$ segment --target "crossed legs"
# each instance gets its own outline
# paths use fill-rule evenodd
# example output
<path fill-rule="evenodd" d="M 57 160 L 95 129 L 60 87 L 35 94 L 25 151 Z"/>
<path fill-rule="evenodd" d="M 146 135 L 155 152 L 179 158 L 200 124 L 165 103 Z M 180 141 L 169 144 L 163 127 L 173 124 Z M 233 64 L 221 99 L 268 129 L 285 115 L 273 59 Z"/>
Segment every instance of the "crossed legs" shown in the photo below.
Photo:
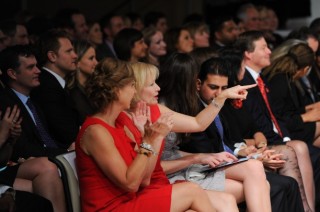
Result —
<path fill-rule="evenodd" d="M 261 162 L 256 160 L 249 160 L 249 161 L 234 165 L 229 167 L 225 169 L 227 178 L 225 191 L 235 195 L 237 201 L 240 202 L 244 197 L 247 205 L 248 211 L 266 211 L 271 212 L 270 193 L 270 187 L 268 182 L 267 182 L 263 166 Z M 229 179 L 230 180 L 234 180 L 235 182 L 230 183 Z"/>
<path fill-rule="evenodd" d="M 67 211 L 66 210 L 65 200 L 62 182 L 59 176 L 57 167 L 52 163 L 45 157 L 39 157 L 41 158 L 36 158 L 28 160 L 21 164 L 18 171 L 16 180 L 14 183 L 14 188 L 21 190 L 32 192 L 44 197 L 51 201 L 52 205 L 53 205 L 54 211 L 61 212 Z"/>

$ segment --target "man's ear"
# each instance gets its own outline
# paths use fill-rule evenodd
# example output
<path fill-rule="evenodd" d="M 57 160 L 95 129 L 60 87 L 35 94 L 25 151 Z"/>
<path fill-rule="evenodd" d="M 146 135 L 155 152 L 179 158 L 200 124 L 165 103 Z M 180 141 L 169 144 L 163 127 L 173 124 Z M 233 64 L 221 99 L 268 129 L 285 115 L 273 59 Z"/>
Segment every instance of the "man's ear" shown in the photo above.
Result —
<path fill-rule="evenodd" d="M 56 61 L 57 56 L 55 52 L 53 51 L 48 51 L 47 54 L 48 60 L 53 63 Z"/>
<path fill-rule="evenodd" d="M 307 74 L 310 68 L 310 66 L 306 66 L 303 70 L 303 73 L 306 74 Z"/>
<path fill-rule="evenodd" d="M 244 53 L 244 58 L 248 58 L 251 59 L 251 55 L 250 52 L 246 51 Z"/>
<path fill-rule="evenodd" d="M 8 75 L 11 79 L 16 80 L 17 79 L 16 74 L 17 76 L 17 72 L 13 69 L 12 70 L 11 68 L 7 70 L 7 73 Z"/>
<path fill-rule="evenodd" d="M 200 91 L 201 85 L 201 81 L 202 80 L 198 79 L 196 81 L 196 87 L 197 91 Z"/>

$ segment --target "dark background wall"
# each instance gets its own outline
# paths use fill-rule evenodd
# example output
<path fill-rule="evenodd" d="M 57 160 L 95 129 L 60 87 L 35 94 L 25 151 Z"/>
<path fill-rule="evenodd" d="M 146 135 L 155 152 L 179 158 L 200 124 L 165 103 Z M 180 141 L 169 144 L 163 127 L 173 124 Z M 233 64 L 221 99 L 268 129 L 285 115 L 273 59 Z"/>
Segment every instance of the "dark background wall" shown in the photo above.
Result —
<path fill-rule="evenodd" d="M 185 16 L 194 13 L 204 14 L 207 16 L 215 16 L 227 13 L 234 14 L 237 7 L 241 4 L 249 1 L 247 0 L 50 0 L 2 0 L 0 8 L 0 19 L 6 19 L 22 10 L 27 10 L 32 13 L 39 14 L 44 14 L 51 18 L 60 8 L 73 7 L 80 9 L 90 19 L 97 19 L 110 12 L 122 14 L 129 12 L 137 12 L 142 15 L 146 14 L 147 12 L 157 10 L 165 13 L 171 26 L 180 25 Z M 250 0 L 256 4 L 265 4 L 274 8 L 278 13 L 282 27 L 285 27 L 285 25 L 287 18 L 306 17 L 310 16 L 310 0 Z M 319 1 L 317 0 L 311 0 L 312 1 Z"/>

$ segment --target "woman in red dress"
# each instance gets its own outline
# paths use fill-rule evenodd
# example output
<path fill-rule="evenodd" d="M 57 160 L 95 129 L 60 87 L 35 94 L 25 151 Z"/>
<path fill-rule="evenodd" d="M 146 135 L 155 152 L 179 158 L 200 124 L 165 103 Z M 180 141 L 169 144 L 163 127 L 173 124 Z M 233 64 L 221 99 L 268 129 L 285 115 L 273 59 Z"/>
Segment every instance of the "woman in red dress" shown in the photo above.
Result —
<path fill-rule="evenodd" d="M 172 128 L 173 122 L 170 114 L 163 115 L 153 124 L 147 127 L 145 135 L 142 140 L 143 144 L 138 147 L 134 141 L 125 134 L 126 129 L 116 126 L 116 119 L 123 110 L 129 109 L 131 101 L 136 91 L 133 72 L 128 63 L 110 59 L 106 59 L 98 64 L 95 71 L 88 81 L 86 89 L 89 98 L 97 112 L 86 120 L 79 133 L 76 143 L 76 161 L 79 180 L 82 211 L 180 211 L 215 211 L 211 204 L 207 195 L 200 187 L 192 183 L 180 183 L 172 186 L 160 175 L 153 174 L 158 158 L 155 154 L 160 152 L 163 139 Z M 136 108 L 140 111 L 146 111 L 140 108 Z"/>

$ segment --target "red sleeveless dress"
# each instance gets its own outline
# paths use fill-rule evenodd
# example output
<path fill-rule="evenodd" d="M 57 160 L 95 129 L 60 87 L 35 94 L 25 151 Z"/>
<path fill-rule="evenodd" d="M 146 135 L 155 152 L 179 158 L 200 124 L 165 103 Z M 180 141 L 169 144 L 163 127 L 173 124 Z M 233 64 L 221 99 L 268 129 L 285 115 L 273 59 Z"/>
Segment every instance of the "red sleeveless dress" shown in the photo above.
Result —
<path fill-rule="evenodd" d="M 167 180 L 162 179 L 162 175 L 158 173 L 156 168 L 152 177 L 150 186 L 141 189 L 135 193 L 131 193 L 123 190 L 112 183 L 103 173 L 91 157 L 84 153 L 80 147 L 80 141 L 83 134 L 88 126 L 96 124 L 99 124 L 106 128 L 112 136 L 116 147 L 126 163 L 128 167 L 136 156 L 136 152 L 134 150 L 135 143 L 128 138 L 125 133 L 123 128 L 119 127 L 115 128 L 108 125 L 108 124 L 97 118 L 91 117 L 87 118 L 80 131 L 76 143 L 76 160 L 79 182 L 81 203 L 82 211 L 86 212 L 97 211 L 113 211 L 118 212 L 133 211 L 156 211 L 160 212 L 165 211 L 170 211 L 172 187 Z"/>
<path fill-rule="evenodd" d="M 162 151 L 164 147 L 164 142 L 162 142 L 162 145 L 158 155 L 158 159 L 155 168 L 151 178 L 151 182 L 149 187 L 154 187 L 166 185 L 169 185 L 170 183 L 160 164 Z M 135 138 L 136 142 L 137 141 L 138 145 L 140 145 L 142 138 L 140 132 L 136 127 L 131 119 L 124 113 L 120 113 L 116 121 L 116 126 L 120 128 L 122 128 L 125 126 L 128 128 Z M 155 105 L 150 105 L 151 121 L 153 124 L 160 116 L 160 112 L 159 108 L 157 104 L 153 104 Z"/>

